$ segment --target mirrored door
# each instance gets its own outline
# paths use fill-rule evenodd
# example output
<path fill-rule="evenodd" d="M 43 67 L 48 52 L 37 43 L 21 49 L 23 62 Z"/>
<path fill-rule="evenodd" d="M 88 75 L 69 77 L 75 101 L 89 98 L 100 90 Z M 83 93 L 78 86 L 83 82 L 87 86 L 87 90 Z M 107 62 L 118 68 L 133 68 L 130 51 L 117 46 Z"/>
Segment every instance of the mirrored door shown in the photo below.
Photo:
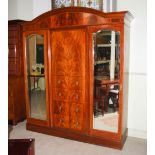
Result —
<path fill-rule="evenodd" d="M 47 119 L 46 106 L 46 88 L 45 67 L 45 54 L 44 41 L 44 37 L 43 35 L 33 34 L 26 37 L 26 54 L 27 72 L 27 86 L 28 90 L 27 91 L 28 95 L 29 111 L 29 117 L 32 118 L 41 120 L 45 120 Z"/>
<path fill-rule="evenodd" d="M 101 30 L 93 34 L 93 85 L 93 118 L 93 129 L 104 131 L 106 131 L 116 133 L 118 132 L 118 128 L 119 108 L 119 93 L 120 81 L 119 83 L 120 75 L 120 32 L 109 30 Z"/>

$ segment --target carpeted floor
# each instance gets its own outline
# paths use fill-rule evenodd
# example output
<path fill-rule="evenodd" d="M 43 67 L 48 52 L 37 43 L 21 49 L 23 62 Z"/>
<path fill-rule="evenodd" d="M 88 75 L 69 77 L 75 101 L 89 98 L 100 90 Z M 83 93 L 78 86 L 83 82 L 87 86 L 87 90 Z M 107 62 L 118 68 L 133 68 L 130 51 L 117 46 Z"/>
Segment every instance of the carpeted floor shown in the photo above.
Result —
<path fill-rule="evenodd" d="M 118 150 L 100 146 L 75 141 L 57 137 L 47 135 L 38 133 L 37 132 L 27 131 L 25 126 L 26 124 L 25 120 L 24 122 L 19 123 L 15 126 L 14 126 L 12 132 L 11 130 L 10 137 L 8 137 L 12 139 L 15 138 L 35 138 L 35 155 L 146 155 L 147 153 L 147 144 L 146 140 L 142 139 L 128 137 L 123 149 L 122 151 Z"/>

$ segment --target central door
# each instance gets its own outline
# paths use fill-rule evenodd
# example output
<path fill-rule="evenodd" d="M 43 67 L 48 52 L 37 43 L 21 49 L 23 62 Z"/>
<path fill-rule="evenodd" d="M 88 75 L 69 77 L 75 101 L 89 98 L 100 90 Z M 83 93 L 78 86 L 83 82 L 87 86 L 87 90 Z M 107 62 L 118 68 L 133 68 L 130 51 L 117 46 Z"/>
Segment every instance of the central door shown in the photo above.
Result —
<path fill-rule="evenodd" d="M 84 130 L 86 127 L 86 70 L 86 34 L 85 29 L 74 29 L 68 30 L 57 30 L 51 31 L 50 35 L 51 39 L 51 51 L 52 61 L 51 74 L 52 74 L 51 78 L 52 85 L 51 89 L 52 93 L 52 104 L 51 108 L 52 112 L 52 123 L 54 127 L 59 128 L 65 128 L 74 130 L 79 131 Z"/>

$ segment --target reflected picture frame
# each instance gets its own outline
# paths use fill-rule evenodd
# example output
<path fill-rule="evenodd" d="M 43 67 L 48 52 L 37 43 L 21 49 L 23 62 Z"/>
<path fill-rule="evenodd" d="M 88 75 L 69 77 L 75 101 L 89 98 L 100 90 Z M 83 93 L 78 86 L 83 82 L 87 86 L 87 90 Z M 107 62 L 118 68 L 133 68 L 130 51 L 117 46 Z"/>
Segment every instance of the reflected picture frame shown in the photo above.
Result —
<path fill-rule="evenodd" d="M 61 8 L 64 7 L 68 7 L 72 6 L 75 7 L 73 6 L 78 7 L 86 7 L 96 9 L 102 11 L 103 11 L 103 1 L 105 0 L 51 0 L 52 8 L 53 9 Z"/>

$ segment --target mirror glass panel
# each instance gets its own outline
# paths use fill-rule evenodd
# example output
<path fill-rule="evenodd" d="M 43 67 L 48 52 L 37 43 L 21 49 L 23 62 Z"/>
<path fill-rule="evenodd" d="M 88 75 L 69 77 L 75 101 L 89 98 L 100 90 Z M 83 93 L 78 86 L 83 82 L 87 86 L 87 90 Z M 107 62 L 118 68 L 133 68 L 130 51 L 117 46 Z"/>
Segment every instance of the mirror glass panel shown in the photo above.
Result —
<path fill-rule="evenodd" d="M 31 35 L 27 37 L 26 42 L 26 48 L 27 66 L 27 70 L 28 88 L 28 93 L 29 111 L 29 116 L 32 118 L 43 120 L 46 120 L 47 115 L 46 114 L 46 87 L 45 83 L 44 58 L 44 36 L 35 34 L 36 35 Z"/>
<path fill-rule="evenodd" d="M 93 50 L 94 78 L 94 87 L 93 108 L 93 129 L 101 130 L 105 131 L 114 132 L 118 132 L 118 119 L 119 115 L 118 111 L 119 107 L 119 88 L 120 66 L 120 33 L 115 31 L 107 30 L 102 30 L 95 33 L 93 33 Z"/>

